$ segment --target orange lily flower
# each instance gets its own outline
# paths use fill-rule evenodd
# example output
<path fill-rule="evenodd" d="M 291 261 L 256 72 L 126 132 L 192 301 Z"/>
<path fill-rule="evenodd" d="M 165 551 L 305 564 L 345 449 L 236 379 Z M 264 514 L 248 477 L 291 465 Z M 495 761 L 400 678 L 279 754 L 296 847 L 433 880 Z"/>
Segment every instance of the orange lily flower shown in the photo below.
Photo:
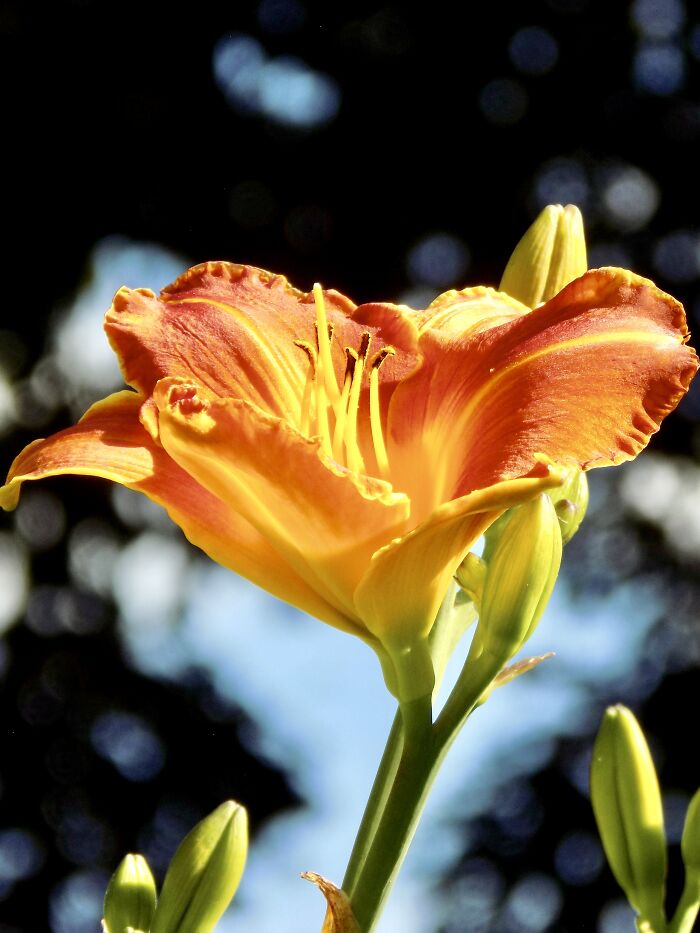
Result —
<path fill-rule="evenodd" d="M 120 289 L 106 318 L 106 330 L 130 387 L 94 404 L 77 425 L 29 445 L 14 462 L 0 496 L 0 506 L 14 508 L 22 482 L 65 473 L 101 476 L 140 491 L 164 507 L 192 542 L 220 563 L 324 621 L 363 638 L 396 667 L 392 689 L 405 697 L 401 666 L 417 665 L 427 685 L 425 642 L 451 577 L 474 542 L 503 511 L 562 481 L 562 468 L 612 465 L 636 456 L 682 396 L 698 366 L 681 305 L 643 278 L 618 268 L 587 272 L 534 311 L 505 294 L 483 287 L 447 292 L 421 312 L 386 303 L 357 305 L 336 291 L 299 292 L 282 277 L 251 267 L 212 261 L 189 270 L 157 297 L 151 291 Z"/>

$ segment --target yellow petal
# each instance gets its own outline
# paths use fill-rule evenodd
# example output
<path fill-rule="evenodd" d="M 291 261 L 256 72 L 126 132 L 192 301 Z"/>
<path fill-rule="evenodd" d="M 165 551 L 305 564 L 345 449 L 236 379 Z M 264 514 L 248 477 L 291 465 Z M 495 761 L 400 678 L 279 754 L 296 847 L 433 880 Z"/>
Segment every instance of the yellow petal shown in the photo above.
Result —
<path fill-rule="evenodd" d="M 245 401 L 228 399 L 210 403 L 198 396 L 196 386 L 165 378 L 157 385 L 154 397 L 159 410 L 160 439 L 170 456 L 199 483 L 258 530 L 295 572 L 342 614 L 357 623 L 356 634 L 363 634 L 362 623 L 355 613 L 352 594 L 372 553 L 391 537 L 405 530 L 410 505 L 405 495 L 394 493 L 388 483 L 351 473 L 322 454 L 319 440 L 305 438 L 284 421 L 266 414 Z"/>
<path fill-rule="evenodd" d="M 355 593 L 355 604 L 358 615 L 363 618 L 368 629 L 391 651 L 400 650 L 427 636 L 435 618 L 442 599 L 457 568 L 478 538 L 504 510 L 534 497 L 544 490 L 562 484 L 565 472 L 539 463 L 536 475 L 500 483 L 489 488 L 476 491 L 437 508 L 428 519 L 404 537 L 390 543 L 374 554 L 370 565 Z"/>
<path fill-rule="evenodd" d="M 500 292 L 488 287 L 478 286 L 457 291 L 453 290 L 440 295 L 424 311 L 416 313 L 421 332 L 429 330 L 458 336 L 462 338 L 475 335 L 528 313 L 530 308 L 504 292 Z"/>

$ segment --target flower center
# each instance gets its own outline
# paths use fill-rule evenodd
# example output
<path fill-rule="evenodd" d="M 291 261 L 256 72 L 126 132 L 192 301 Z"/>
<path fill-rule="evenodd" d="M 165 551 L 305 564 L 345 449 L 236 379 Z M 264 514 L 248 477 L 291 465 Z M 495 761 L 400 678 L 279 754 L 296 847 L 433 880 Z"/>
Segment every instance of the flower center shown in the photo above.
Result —
<path fill-rule="evenodd" d="M 368 371 L 369 393 L 369 421 L 373 452 L 380 478 L 389 481 L 389 463 L 382 429 L 379 399 L 379 369 L 386 357 L 395 353 L 394 347 L 384 346 L 370 358 L 371 333 L 367 330 L 362 334 L 358 348 L 345 347 L 346 365 L 342 386 L 338 385 L 331 349 L 333 325 L 328 323 L 323 292 L 320 285 L 315 284 L 313 290 L 316 313 L 316 347 L 301 339 L 294 342 L 308 356 L 309 366 L 301 404 L 299 431 L 307 437 L 317 436 L 326 455 L 352 472 L 367 473 L 358 435 L 358 419 L 360 415 L 360 397 L 364 374 Z"/>

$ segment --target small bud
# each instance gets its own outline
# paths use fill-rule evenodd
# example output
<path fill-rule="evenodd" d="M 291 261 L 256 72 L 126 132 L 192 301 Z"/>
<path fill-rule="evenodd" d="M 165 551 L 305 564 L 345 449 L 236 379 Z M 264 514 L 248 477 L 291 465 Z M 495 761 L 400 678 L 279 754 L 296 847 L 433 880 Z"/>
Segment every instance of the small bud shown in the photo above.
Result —
<path fill-rule="evenodd" d="M 146 860 L 139 854 L 128 854 L 121 862 L 111 879 L 106 892 L 104 903 L 104 925 L 108 933 L 124 933 L 124 929 L 149 930 L 156 905 L 156 887 L 154 879 Z"/>
<path fill-rule="evenodd" d="M 549 205 L 542 211 L 517 245 L 508 263 L 499 288 L 529 307 L 534 308 L 553 297 L 570 282 L 584 273 L 587 268 L 586 244 L 581 213 L 576 205 Z"/>
<path fill-rule="evenodd" d="M 656 773 L 649 749 L 639 724 L 629 709 L 619 705 L 607 709 L 595 742 L 591 770 L 591 799 L 597 824 L 607 859 L 613 873 L 632 906 L 655 929 L 665 929 L 663 905 L 665 896 L 666 848 L 661 797 Z"/>
<path fill-rule="evenodd" d="M 697 876 L 699 889 L 700 887 L 700 788 L 692 798 L 687 811 L 681 843 L 681 851 L 687 874 Z"/>
<path fill-rule="evenodd" d="M 487 565 L 490 562 L 494 554 L 498 544 L 508 523 L 515 512 L 517 507 L 506 510 L 486 531 L 484 537 L 484 546 L 482 554 L 482 558 Z"/>
<path fill-rule="evenodd" d="M 552 489 L 549 494 L 554 504 L 560 524 L 563 545 L 567 544 L 578 530 L 587 510 L 589 499 L 588 484 L 586 474 L 580 470 L 573 468 L 565 482 L 559 487 Z"/>
<path fill-rule="evenodd" d="M 476 555 L 470 552 L 466 556 L 458 568 L 455 575 L 459 585 L 476 606 L 480 606 L 487 569 L 487 563 Z"/>
<path fill-rule="evenodd" d="M 498 658 L 503 665 L 513 656 L 530 636 L 538 623 L 551 594 L 560 568 L 562 548 L 559 524 L 551 499 L 544 493 L 536 498 L 514 509 L 494 549 L 489 562 L 483 589 L 478 634 L 482 650 Z"/>
<path fill-rule="evenodd" d="M 234 895 L 243 872 L 247 851 L 247 814 L 245 809 L 233 801 L 226 801 L 192 829 L 177 849 L 166 874 L 150 933 L 211 933 Z"/>

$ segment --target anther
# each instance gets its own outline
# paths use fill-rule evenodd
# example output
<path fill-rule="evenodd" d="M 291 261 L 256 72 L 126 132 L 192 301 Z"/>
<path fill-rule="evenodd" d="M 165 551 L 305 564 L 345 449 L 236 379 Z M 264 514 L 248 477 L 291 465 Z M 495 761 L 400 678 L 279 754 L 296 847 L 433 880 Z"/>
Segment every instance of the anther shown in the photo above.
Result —
<path fill-rule="evenodd" d="M 358 356 L 360 359 L 365 360 L 368 352 L 371 340 L 371 333 L 368 331 L 364 331 L 361 337 L 360 346 L 358 352 Z"/>
<path fill-rule="evenodd" d="M 356 351 L 346 346 L 346 369 L 339 403 L 337 409 L 333 440 L 333 454 L 336 461 L 341 463 L 343 459 L 343 452 L 344 436 L 347 422 L 349 394 L 358 357 Z"/>

